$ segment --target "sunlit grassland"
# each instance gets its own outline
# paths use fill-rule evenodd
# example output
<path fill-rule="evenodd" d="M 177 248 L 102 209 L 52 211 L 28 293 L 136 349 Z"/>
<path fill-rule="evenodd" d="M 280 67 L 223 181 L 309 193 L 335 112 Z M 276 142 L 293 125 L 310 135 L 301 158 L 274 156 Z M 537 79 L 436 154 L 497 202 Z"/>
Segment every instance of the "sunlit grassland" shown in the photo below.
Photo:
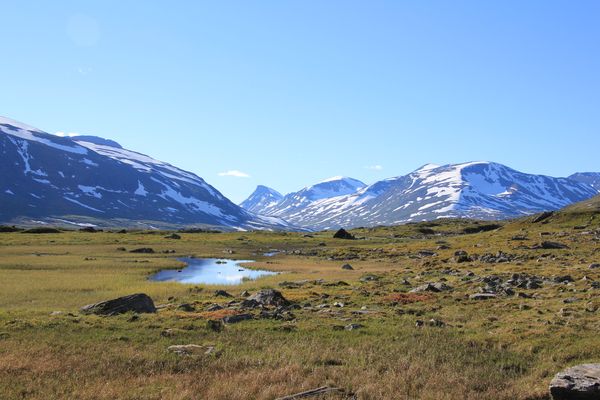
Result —
<path fill-rule="evenodd" d="M 92 233 L 70 232 L 37 235 L 17 233 L 0 233 L 0 398 L 145 399 L 269 399 L 323 385 L 339 386 L 363 399 L 545 399 L 550 376 L 567 365 L 600 359 L 600 322 L 595 308 L 600 304 L 596 291 L 589 288 L 589 281 L 600 280 L 600 273 L 587 267 L 598 260 L 597 242 L 573 226 L 589 222 L 589 215 L 580 215 L 544 225 L 515 220 L 492 232 L 461 234 L 467 222 L 447 221 L 428 227 L 438 234 L 421 234 L 424 225 L 354 230 L 360 241 L 333 240 L 331 232 L 314 233 L 311 238 L 302 233 L 222 233 L 182 234 L 182 240 L 164 239 L 165 233 Z M 186 256 L 235 258 L 258 260 L 248 267 L 272 269 L 282 274 L 223 288 L 235 295 L 265 287 L 279 287 L 279 282 L 322 279 L 327 283 L 344 282 L 349 286 L 311 283 L 296 289 L 280 289 L 286 297 L 301 305 L 343 302 L 344 308 L 294 310 L 295 321 L 259 319 L 227 326 L 221 333 L 207 329 L 205 306 L 230 300 L 213 296 L 216 286 L 149 282 L 148 277 L 157 270 L 184 266 L 176 258 Z M 536 298 L 504 297 L 479 302 L 468 299 L 468 295 L 477 292 L 480 284 L 463 278 L 468 270 L 479 276 L 520 272 L 549 277 L 570 274 L 576 281 L 570 285 L 545 284 L 541 289 L 524 291 Z M 158 305 L 169 305 L 155 314 L 142 314 L 135 320 L 131 314 L 112 317 L 85 316 L 77 312 L 82 305 L 137 292 L 148 293 Z M 410 304 L 393 304 L 390 294 L 405 292 L 421 283 L 443 280 L 455 289 L 450 292 L 434 293 Z M 480 254 L 502 251 L 521 256 L 518 262 L 491 264 L 476 262 L 457 264 L 450 260 L 458 249 Z M 172 344 L 216 345 L 216 354 L 196 357 L 180 357 L 165 350 Z M 534 244 L 546 239 L 568 243 L 568 250 L 528 250 L 518 246 Z M 415 326 L 416 321 L 443 320 L 444 327 Z M 197 312 L 182 312 L 175 307 L 185 302 L 195 305 Z M 153 247 L 155 254 L 135 254 L 128 251 L 140 247 Z M 333 329 L 353 322 L 365 327 L 354 331 Z M 271 249 L 287 251 L 273 258 L 261 255 Z M 435 250 L 436 257 L 418 257 L 420 250 Z M 380 280 L 361 282 L 361 276 L 376 274 Z M 355 270 L 341 270 L 341 265 L 348 262 Z M 511 240 L 516 234 L 528 237 L 523 241 Z M 566 304 L 563 300 L 574 297 L 578 301 Z M 437 249 L 443 241 L 449 249 Z M 371 313 L 357 314 L 364 307 Z"/>

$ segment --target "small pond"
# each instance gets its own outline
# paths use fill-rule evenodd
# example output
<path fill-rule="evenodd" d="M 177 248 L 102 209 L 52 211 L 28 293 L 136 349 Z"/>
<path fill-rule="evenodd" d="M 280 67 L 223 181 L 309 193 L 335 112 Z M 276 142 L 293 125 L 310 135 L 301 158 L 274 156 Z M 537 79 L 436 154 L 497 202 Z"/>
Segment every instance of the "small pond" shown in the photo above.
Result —
<path fill-rule="evenodd" d="M 161 270 L 149 278 L 153 281 L 172 281 L 189 284 L 239 285 L 244 281 L 277 274 L 276 272 L 264 270 L 257 270 L 245 268 L 239 264 L 251 263 L 255 261 L 251 260 L 239 260 L 206 258 L 179 258 L 188 266 L 180 270 L 174 269 Z"/>

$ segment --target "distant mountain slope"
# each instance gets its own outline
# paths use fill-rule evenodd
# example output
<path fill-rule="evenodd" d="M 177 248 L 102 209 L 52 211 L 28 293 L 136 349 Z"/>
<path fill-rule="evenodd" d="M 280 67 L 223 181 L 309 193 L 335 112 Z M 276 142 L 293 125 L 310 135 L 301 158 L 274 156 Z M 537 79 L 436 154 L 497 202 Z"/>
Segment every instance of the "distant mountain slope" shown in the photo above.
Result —
<path fill-rule="evenodd" d="M 280 201 L 275 204 L 270 204 L 265 207 L 255 207 L 253 212 L 264 215 L 276 216 L 285 219 L 290 219 L 301 220 L 300 214 L 302 214 L 306 208 L 315 203 L 324 200 L 354 193 L 367 185 L 353 178 L 339 177 L 334 177 L 304 188 L 296 192 L 285 195 Z M 302 226 L 308 227 L 307 224 Z"/>
<path fill-rule="evenodd" d="M 64 216 L 82 216 L 105 220 L 115 219 L 161 221 L 171 224 L 189 225 L 198 224 L 227 227 L 235 229 L 278 228 L 288 226 L 277 218 L 257 216 L 240 208 L 199 177 L 194 174 L 136 152 L 124 149 L 116 142 L 96 137 L 84 136 L 70 138 L 51 135 L 32 127 L 0 116 L 0 222 L 6 223 L 22 217 L 40 219 Z"/>
<path fill-rule="evenodd" d="M 568 177 L 570 179 L 587 184 L 593 187 L 600 192 L 600 172 L 584 172 L 582 173 L 576 173 Z"/>
<path fill-rule="evenodd" d="M 370 186 L 360 187 L 353 193 L 331 197 L 309 198 L 301 195 L 302 191 L 285 196 L 281 202 L 265 211 L 266 215 L 278 216 L 296 225 L 318 229 L 331 229 L 339 227 L 348 227 L 386 225 L 453 217 L 464 217 L 489 220 L 511 218 L 548 210 L 555 210 L 593 196 L 598 193 L 589 185 L 564 178 L 558 178 L 522 173 L 500 164 L 489 162 L 471 162 L 441 166 L 428 164 L 407 175 L 380 181 Z"/>
<path fill-rule="evenodd" d="M 271 207 L 279 203 L 283 198 L 281 194 L 275 190 L 265 186 L 259 185 L 251 195 L 244 201 L 239 205 L 244 209 L 251 212 L 261 214 L 259 213 L 263 213 Z"/>

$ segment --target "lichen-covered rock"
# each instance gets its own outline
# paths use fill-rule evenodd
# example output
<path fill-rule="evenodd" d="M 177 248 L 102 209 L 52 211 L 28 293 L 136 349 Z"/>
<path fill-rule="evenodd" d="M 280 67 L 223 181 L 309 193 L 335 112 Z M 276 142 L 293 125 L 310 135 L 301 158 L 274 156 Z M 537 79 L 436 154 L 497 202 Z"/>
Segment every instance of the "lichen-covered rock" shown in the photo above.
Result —
<path fill-rule="evenodd" d="M 551 396 L 555 400 L 595 400 L 600 399 L 600 364 L 582 364 L 567 369 L 557 374 L 552 380 L 549 387 Z"/>
<path fill-rule="evenodd" d="M 156 313 L 156 308 L 152 300 L 148 295 L 141 293 L 125 296 L 93 304 L 87 305 L 81 308 L 81 311 L 86 314 L 108 315 L 108 316 L 120 314 L 128 312 L 147 313 Z"/>
<path fill-rule="evenodd" d="M 280 292 L 274 289 L 262 289 L 247 299 L 251 301 L 254 300 L 259 304 L 265 306 L 274 306 L 279 307 L 283 306 L 287 306 L 291 303 L 286 299 L 283 296 Z"/>

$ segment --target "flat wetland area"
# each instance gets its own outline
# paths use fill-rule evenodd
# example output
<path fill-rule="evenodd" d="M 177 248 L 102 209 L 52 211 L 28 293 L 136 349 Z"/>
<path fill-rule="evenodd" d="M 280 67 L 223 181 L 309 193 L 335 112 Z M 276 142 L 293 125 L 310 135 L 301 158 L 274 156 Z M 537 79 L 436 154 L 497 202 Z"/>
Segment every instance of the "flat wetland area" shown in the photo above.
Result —
<path fill-rule="evenodd" d="M 548 384 L 555 373 L 571 365 L 600 360 L 600 268 L 589 268 L 599 261 L 600 225 L 593 214 L 572 214 L 558 214 L 536 224 L 529 218 L 485 228 L 487 223 L 451 220 L 442 222 L 353 230 L 356 240 L 333 239 L 333 232 L 303 233 L 238 232 L 234 233 L 179 233 L 180 239 L 167 238 L 168 232 L 90 232 L 66 231 L 48 234 L 0 233 L 0 399 L 272 399 L 322 386 L 338 387 L 346 391 L 326 397 L 345 399 L 548 399 Z M 166 268 L 182 269 L 181 256 L 257 260 L 245 267 L 282 272 L 235 286 L 216 286 L 149 281 L 151 274 Z M 81 306 L 134 293 L 149 294 L 158 309 L 157 313 L 105 316 L 81 314 Z M 270 307 L 244 309 L 241 303 L 247 295 L 266 288 L 278 289 L 293 305 L 281 311 Z M 207 350 L 185 356 L 168 350 L 169 346 L 195 344 Z M 253 318 L 234 323 L 222 323 L 223 318 L 249 313 Z M 568 248 L 541 248 L 544 241 L 565 244 Z M 155 253 L 131 253 L 136 248 L 152 248 Z M 263 255 L 274 249 L 281 252 L 271 258 Z M 221 288 L 233 297 L 215 294 Z M 341 269 L 347 263 L 354 269 Z"/>

